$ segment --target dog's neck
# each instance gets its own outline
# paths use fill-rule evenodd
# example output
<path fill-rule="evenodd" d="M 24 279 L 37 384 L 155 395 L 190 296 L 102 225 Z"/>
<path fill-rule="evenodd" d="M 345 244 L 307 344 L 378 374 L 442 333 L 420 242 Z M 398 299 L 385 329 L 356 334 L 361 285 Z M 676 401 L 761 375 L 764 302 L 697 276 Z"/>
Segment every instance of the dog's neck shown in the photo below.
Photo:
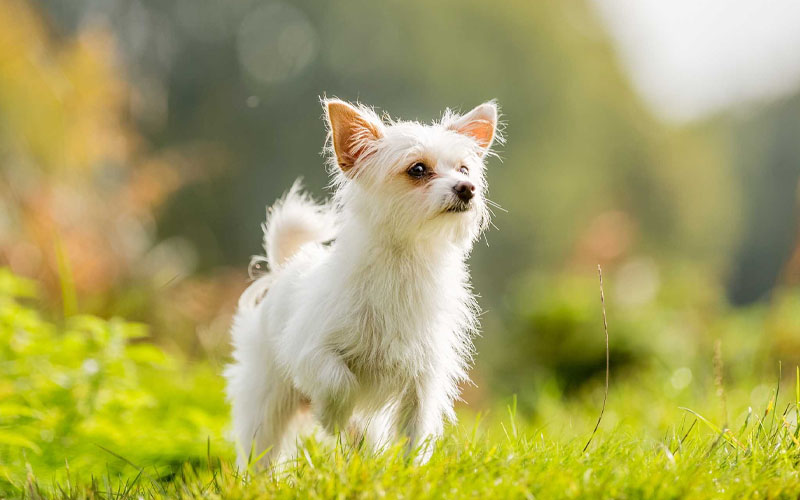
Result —
<path fill-rule="evenodd" d="M 366 226 L 356 218 L 350 218 L 341 227 L 333 249 L 332 259 L 342 286 L 347 292 L 341 296 L 349 299 L 354 317 L 360 322 L 370 319 L 373 323 L 358 323 L 361 330 L 379 333 L 379 338 L 386 340 L 420 341 L 419 335 L 431 337 L 425 342 L 435 342 L 430 329 L 441 325 L 440 318 L 447 317 L 448 328 L 439 333 L 470 330 L 470 300 L 465 249 L 444 238 L 403 238 L 383 228 Z"/>
<path fill-rule="evenodd" d="M 468 252 L 464 244 L 452 240 L 450 235 L 422 230 L 406 232 L 394 231 L 385 223 L 378 223 L 366 217 L 349 214 L 340 228 L 336 244 L 353 259 L 371 265 L 386 259 L 390 259 L 417 267 L 415 262 L 427 268 L 451 265 L 455 263 L 463 264 Z"/>

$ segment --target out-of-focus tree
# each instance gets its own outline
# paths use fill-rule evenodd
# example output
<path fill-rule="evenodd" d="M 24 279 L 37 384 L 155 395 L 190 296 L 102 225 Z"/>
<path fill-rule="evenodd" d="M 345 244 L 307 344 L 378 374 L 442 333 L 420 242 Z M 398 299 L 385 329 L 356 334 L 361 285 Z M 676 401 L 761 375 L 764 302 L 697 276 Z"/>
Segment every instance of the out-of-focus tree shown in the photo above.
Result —
<path fill-rule="evenodd" d="M 242 288 L 246 257 L 258 251 L 263 209 L 301 175 L 318 195 L 327 181 L 319 154 L 325 135 L 318 98 L 325 94 L 372 104 L 401 118 L 434 120 L 445 106 L 465 109 L 493 97 L 502 107 L 508 141 L 488 169 L 492 199 L 501 205 L 487 239 L 491 246 L 478 245 L 471 260 L 475 284 L 486 309 L 479 370 L 486 373 L 505 371 L 516 377 L 510 389 L 526 386 L 527 365 L 538 363 L 573 385 L 605 366 L 601 345 L 569 363 L 569 357 L 592 331 L 594 299 L 578 300 L 576 283 L 588 283 L 593 298 L 595 265 L 603 264 L 610 287 L 609 301 L 629 311 L 671 311 L 644 341 L 662 342 L 677 328 L 695 335 L 698 322 L 671 319 L 700 316 L 721 306 L 722 284 L 730 273 L 732 296 L 755 297 L 771 287 L 788 257 L 796 223 L 778 217 L 793 205 L 796 186 L 793 107 L 765 110 L 767 127 L 746 118 L 738 128 L 729 115 L 691 126 L 675 127 L 656 120 L 634 94 L 592 9 L 587 1 L 489 3 L 475 0 L 363 2 L 211 0 L 207 1 L 42 0 L 37 4 L 48 20 L 47 29 L 33 16 L 41 41 L 21 47 L 41 47 L 48 67 L 67 64 L 59 54 L 75 51 L 88 39 L 102 76 L 79 92 L 102 86 L 94 112 L 80 112 L 80 120 L 101 125 L 96 144 L 91 131 L 77 137 L 93 145 L 91 167 L 69 166 L 69 154 L 54 152 L 47 161 L 64 167 L 8 168 L 8 172 L 64 172 L 53 185 L 87 179 L 72 191 L 101 201 L 88 211 L 105 223 L 85 219 L 101 240 L 126 242 L 109 244 L 108 263 L 86 251 L 103 245 L 72 243 L 64 227 L 56 227 L 76 267 L 76 282 L 92 274 L 112 283 L 97 288 L 108 308 L 137 318 L 145 310 L 160 317 L 158 331 L 170 332 L 199 325 L 200 341 L 213 347 L 220 339 L 210 332 L 224 330 L 231 297 Z M 638 328 L 625 328 L 614 348 L 618 359 L 639 359 L 647 348 Z M 187 273 L 197 263 L 193 278 L 165 290 L 127 288 L 120 298 L 120 284 L 146 280 L 162 284 Z M 47 269 L 55 269 L 53 243 L 29 239 L 27 245 L 50 253 Z M 44 162 L 25 149 L 4 149 L 31 163 Z M 132 186 L 137 186 L 139 210 L 125 204 Z M 180 317 L 157 307 L 166 295 Z M 9 256 L 25 265 L 25 251 L 14 251 Z M 42 107 L 33 97 L 18 106 Z M 238 266 L 239 275 L 223 271 L 228 265 Z M 513 344 L 514 357 L 503 351 Z"/>
<path fill-rule="evenodd" d="M 204 148 L 218 152 L 205 166 L 225 175 L 183 187 L 159 217 L 160 234 L 185 236 L 198 247 L 201 268 L 241 262 L 258 249 L 258 227 L 264 208 L 298 176 L 304 176 L 315 190 L 326 183 L 319 152 L 325 136 L 317 97 L 324 94 L 361 100 L 403 118 L 435 119 L 445 105 L 466 108 L 493 97 L 502 105 L 509 142 L 489 172 L 493 198 L 509 211 L 497 213 L 496 224 L 502 231 L 491 234 L 492 252 L 478 252 L 476 269 L 496 291 L 508 286 L 494 278 L 536 269 L 554 269 L 597 260 L 591 252 L 646 251 L 674 257 L 696 259 L 723 268 L 717 256 L 728 249 L 735 226 L 735 183 L 712 127 L 677 131 L 656 121 L 640 103 L 617 64 L 606 35 L 586 2 L 578 0 L 549 4 L 515 1 L 496 4 L 474 1 L 368 3 L 359 0 L 282 2 L 211 1 L 198 5 L 192 2 L 58 2 L 43 0 L 59 29 L 72 32 L 94 17 L 107 18 L 120 44 L 132 83 L 141 96 L 131 111 L 142 131 L 156 147 Z M 601 231 L 612 218 L 624 226 L 625 235 Z M 589 241 L 602 232 L 605 242 Z"/>
<path fill-rule="evenodd" d="M 0 142 L 2 146 L 2 176 L 0 180 L 3 219 L 0 234 L 0 251 L 14 270 L 53 282 L 56 278 L 60 248 L 70 263 L 76 286 L 80 292 L 107 292 L 128 269 L 132 257 L 140 256 L 148 243 L 144 226 L 153 204 L 163 200 L 157 191 L 143 189 L 147 171 L 132 172 L 129 167 L 136 145 L 136 135 L 124 121 L 127 86 L 115 70 L 113 63 L 113 37 L 99 26 L 89 28 L 73 39 L 56 43 L 50 39 L 43 23 L 26 1 L 6 2 L 0 12 Z"/>
<path fill-rule="evenodd" d="M 186 278 L 194 266 L 194 251 L 190 244 L 178 239 L 159 243 L 156 238 L 156 213 L 171 194 L 183 184 L 205 173 L 188 165 L 187 155 L 177 155 L 167 149 L 152 155 L 130 118 L 129 105 L 138 96 L 125 79 L 125 68 L 119 65 L 115 38 L 103 22 L 89 23 L 73 35 L 55 38 L 30 2 L 10 0 L 0 8 L 0 260 L 14 271 L 43 281 L 52 298 L 63 297 L 66 314 L 75 312 L 74 293 L 81 297 L 81 310 L 124 310 L 133 304 L 158 303 L 157 294 L 147 293 L 148 299 L 137 299 L 140 290 L 156 290 L 172 280 Z M 156 313 L 134 305 L 136 316 L 150 318 Z"/>
<path fill-rule="evenodd" d="M 585 1 L 488 3 L 477 0 L 362 2 L 210 0 L 206 2 L 138 0 L 76 1 L 42 0 L 39 4 L 61 39 L 79 38 L 92 23 L 103 22 L 115 39 L 129 91 L 123 107 L 139 136 L 156 158 L 168 158 L 180 185 L 153 214 L 146 227 L 154 240 L 191 242 L 200 275 L 214 276 L 220 266 L 235 265 L 242 269 L 249 255 L 258 251 L 263 209 L 301 175 L 317 194 L 327 181 L 320 152 L 325 135 L 318 98 L 324 94 L 373 104 L 397 117 L 430 121 L 446 106 L 466 109 L 484 100 L 496 97 L 502 108 L 508 141 L 488 169 L 491 197 L 508 211 L 497 210 L 494 222 L 499 229 L 486 235 L 491 246 L 477 245 L 472 261 L 475 285 L 487 310 L 482 353 L 515 342 L 521 360 L 547 340 L 536 336 L 543 322 L 526 319 L 549 317 L 530 290 L 552 287 L 554 276 L 574 273 L 593 279 L 597 262 L 625 282 L 623 300 L 643 305 L 658 299 L 668 275 L 678 268 L 696 271 L 698 282 L 718 281 L 730 265 L 731 248 L 739 226 L 739 187 L 727 153 L 724 130 L 713 123 L 678 130 L 654 119 L 633 93 L 589 4 Z M 205 325 L 207 309 L 221 310 L 226 303 L 223 287 L 237 292 L 241 286 L 210 279 L 180 295 L 196 309 L 186 317 Z M 583 333 L 567 321 L 562 330 L 547 327 L 555 340 Z M 588 374 L 602 363 L 602 350 L 581 369 Z M 501 358 L 480 357 L 486 371 Z"/>
<path fill-rule="evenodd" d="M 797 238 L 798 223 L 798 200 L 800 171 L 800 94 L 762 108 L 743 119 L 736 120 L 732 126 L 733 167 L 742 180 L 743 188 L 742 212 L 743 220 L 742 236 L 734 255 L 734 264 L 729 281 L 729 297 L 734 304 L 747 304 L 767 297 L 776 285 L 783 282 L 796 284 L 800 275 L 798 271 L 798 251 L 792 259 L 793 248 L 800 242 Z"/>

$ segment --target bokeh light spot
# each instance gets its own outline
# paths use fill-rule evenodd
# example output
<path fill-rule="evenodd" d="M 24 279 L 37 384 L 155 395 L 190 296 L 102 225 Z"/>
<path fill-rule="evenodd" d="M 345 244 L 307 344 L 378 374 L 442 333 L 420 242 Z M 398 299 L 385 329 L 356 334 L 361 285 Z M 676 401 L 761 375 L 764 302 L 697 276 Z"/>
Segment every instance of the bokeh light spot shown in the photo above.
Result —
<path fill-rule="evenodd" d="M 276 83 L 286 81 L 295 77 L 312 62 L 317 53 L 318 44 L 316 31 L 302 12 L 286 3 L 271 3 L 258 8 L 245 18 L 240 25 L 237 38 L 238 60 L 250 76 L 264 83 Z"/>

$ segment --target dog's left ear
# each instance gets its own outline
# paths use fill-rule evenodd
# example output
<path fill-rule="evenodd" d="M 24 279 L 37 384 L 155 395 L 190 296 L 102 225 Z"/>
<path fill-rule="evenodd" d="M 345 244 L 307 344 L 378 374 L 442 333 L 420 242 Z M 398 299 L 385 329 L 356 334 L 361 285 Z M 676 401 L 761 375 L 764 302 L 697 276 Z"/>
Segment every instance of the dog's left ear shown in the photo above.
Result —
<path fill-rule="evenodd" d="M 495 139 L 498 116 L 497 106 L 494 101 L 489 101 L 478 106 L 452 123 L 449 128 L 459 133 L 467 136 L 475 140 L 482 149 L 482 154 L 486 154 Z"/>
<path fill-rule="evenodd" d="M 383 126 L 379 119 L 369 109 L 357 108 L 341 100 L 333 99 L 324 101 L 327 120 L 332 138 L 332 143 L 339 167 L 346 173 L 355 166 L 357 161 L 369 154 L 371 145 L 383 136 Z"/>

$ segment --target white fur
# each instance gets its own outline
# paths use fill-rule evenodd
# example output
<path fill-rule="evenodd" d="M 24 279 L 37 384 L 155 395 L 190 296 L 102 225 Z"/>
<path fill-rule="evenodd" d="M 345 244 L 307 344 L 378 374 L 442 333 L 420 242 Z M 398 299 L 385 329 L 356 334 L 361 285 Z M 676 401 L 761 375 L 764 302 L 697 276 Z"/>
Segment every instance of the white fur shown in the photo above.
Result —
<path fill-rule="evenodd" d="M 494 103 L 486 103 L 463 117 L 447 111 L 441 121 L 427 126 L 415 122 L 383 121 L 368 108 L 356 106 L 358 113 L 375 126 L 380 138 L 356 133 L 353 145 L 364 147 L 354 167 L 346 172 L 339 170 L 332 147 L 328 148 L 335 195 L 331 204 L 316 204 L 295 185 L 269 212 L 265 228 L 264 244 L 270 272 L 257 279 L 243 295 L 232 327 L 233 361 L 225 373 L 241 467 L 265 451 L 262 466 L 291 446 L 291 423 L 303 417 L 308 401 L 315 420 L 330 434 L 352 426 L 365 433 L 373 445 L 381 446 L 402 435 L 408 438 L 408 451 L 421 447 L 420 460 L 430 455 L 432 441 L 442 433 L 444 419 L 454 420 L 453 402 L 459 395 L 459 384 L 468 380 L 467 371 L 473 352 L 472 337 L 477 331 L 477 306 L 470 289 L 466 259 L 476 238 L 488 223 L 483 160 L 490 149 L 460 131 L 465 120 L 489 120 L 494 128 L 497 114 Z M 456 200 L 452 187 L 462 179 L 472 181 L 477 189 L 468 211 L 456 213 L 445 212 Z M 416 159 L 424 159 L 437 174 L 423 187 L 410 182 L 405 172 Z M 458 171 L 461 165 L 469 167 L 468 175 Z"/>

